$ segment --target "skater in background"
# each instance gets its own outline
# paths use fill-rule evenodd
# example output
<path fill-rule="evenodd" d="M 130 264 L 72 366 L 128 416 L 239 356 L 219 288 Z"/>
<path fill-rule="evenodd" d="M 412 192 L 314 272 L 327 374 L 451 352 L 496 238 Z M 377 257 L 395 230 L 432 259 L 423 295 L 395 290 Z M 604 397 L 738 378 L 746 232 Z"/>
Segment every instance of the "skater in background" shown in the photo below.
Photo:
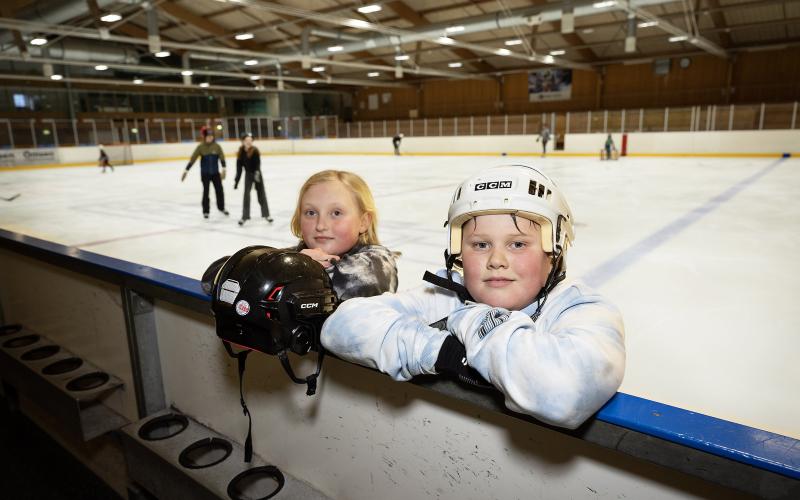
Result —
<path fill-rule="evenodd" d="M 106 167 L 110 168 L 113 173 L 114 167 L 110 162 L 109 158 L 107 154 L 104 150 L 104 146 L 101 144 L 99 144 L 99 164 L 98 166 L 102 167 L 102 173 L 106 173 Z"/>
<path fill-rule="evenodd" d="M 400 145 L 402 140 L 404 136 L 404 134 L 400 133 L 394 136 L 392 140 L 394 148 L 394 152 L 395 156 L 400 156 Z"/>
<path fill-rule="evenodd" d="M 613 159 L 612 155 L 612 151 L 616 153 L 616 148 L 611 134 L 608 134 L 604 147 L 605 151 L 605 160 L 609 160 Z"/>
<path fill-rule="evenodd" d="M 534 168 L 516 165 L 485 169 L 458 186 L 448 213 L 450 236 L 445 268 L 424 278 L 428 283 L 399 293 L 352 299 L 341 304 L 322 326 L 321 341 L 325 348 L 343 359 L 385 372 L 396 380 L 406 381 L 417 375 L 444 375 L 477 385 L 482 385 L 475 372 L 504 394 L 506 407 L 550 424 L 575 429 L 615 394 L 622 380 L 625 366 L 624 328 L 620 311 L 607 299 L 583 283 L 567 278 L 566 253 L 574 238 L 572 213 L 562 192 L 550 178 Z M 509 189 L 475 189 L 479 185 L 508 180 Z M 547 195 L 530 193 L 531 184 L 545 187 Z"/>
<path fill-rule="evenodd" d="M 312 175 L 301 188 L 296 209 L 291 221 L 291 229 L 294 235 L 301 239 L 295 250 L 308 255 L 318 262 L 327 270 L 338 298 L 344 300 L 396 291 L 398 285 L 396 264 L 393 253 L 379 243 L 377 232 L 377 212 L 373 198 L 368 186 L 359 175 L 344 171 L 326 170 Z"/>
<path fill-rule="evenodd" d="M 551 137 L 551 133 L 548 127 L 545 124 L 541 130 L 536 140 L 538 142 L 541 140 L 543 151 L 541 156 L 545 158 L 547 151 L 546 152 L 547 144 Z"/>
<path fill-rule="evenodd" d="M 247 132 L 242 138 L 242 144 L 238 152 L 236 167 L 236 175 L 233 189 L 237 189 L 244 169 L 244 184 L 243 213 L 241 218 L 238 223 L 241 227 L 250 217 L 250 193 L 251 189 L 254 184 L 258 201 L 261 208 L 261 214 L 269 223 L 273 223 L 273 218 L 271 218 L 266 197 L 263 177 L 260 167 L 261 162 L 259 149 L 253 145 L 253 135 Z"/>
<path fill-rule="evenodd" d="M 224 195 L 222 183 L 226 175 L 226 165 L 224 153 L 221 147 L 215 141 L 213 131 L 207 127 L 202 127 L 201 132 L 204 141 L 197 146 L 181 177 L 181 181 L 184 181 L 187 176 L 188 172 L 198 157 L 200 158 L 201 178 L 203 186 L 202 207 L 204 218 L 208 219 L 210 207 L 209 194 L 209 185 L 211 182 L 214 186 L 217 205 L 220 212 L 227 216 L 229 212 L 225 210 Z M 222 166 L 222 170 L 220 175 L 218 165 L 221 161 Z"/>

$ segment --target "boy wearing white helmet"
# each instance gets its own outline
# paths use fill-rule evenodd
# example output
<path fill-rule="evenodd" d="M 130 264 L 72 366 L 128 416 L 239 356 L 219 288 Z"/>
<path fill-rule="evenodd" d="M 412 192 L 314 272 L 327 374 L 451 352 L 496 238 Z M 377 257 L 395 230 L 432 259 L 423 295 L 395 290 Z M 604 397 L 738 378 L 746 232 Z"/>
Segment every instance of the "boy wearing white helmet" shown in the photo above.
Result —
<path fill-rule="evenodd" d="M 504 393 L 507 407 L 561 427 L 576 428 L 601 407 L 616 392 L 622 380 L 625 362 L 624 331 L 620 313 L 610 302 L 580 282 L 566 279 L 566 252 L 574 237 L 572 215 L 565 198 L 554 182 L 538 170 L 526 166 L 514 165 L 486 169 L 461 184 L 454 194 L 448 216 L 450 235 L 447 268 L 434 275 L 426 273 L 427 284 L 404 292 L 346 301 L 326 322 L 322 331 L 322 345 L 342 358 L 380 370 L 401 381 L 423 374 L 447 374 L 472 383 L 478 380 L 475 372 Z"/>

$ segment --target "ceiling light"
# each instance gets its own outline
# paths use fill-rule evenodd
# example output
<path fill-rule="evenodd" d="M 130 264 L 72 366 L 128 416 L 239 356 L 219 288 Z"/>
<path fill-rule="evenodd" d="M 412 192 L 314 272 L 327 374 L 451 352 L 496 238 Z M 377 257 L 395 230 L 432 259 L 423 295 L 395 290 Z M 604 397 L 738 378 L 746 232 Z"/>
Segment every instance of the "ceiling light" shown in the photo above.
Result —
<path fill-rule="evenodd" d="M 394 59 L 397 61 L 404 61 L 409 59 L 409 55 L 405 54 L 399 54 L 394 57 Z"/>
<path fill-rule="evenodd" d="M 209 87 L 209 83 L 207 82 L 203 82 L 199 84 L 200 87 L 205 88 Z"/>
<path fill-rule="evenodd" d="M 593 4 L 593 7 L 599 9 L 609 7 L 616 5 L 616 0 L 607 0 L 603 1 L 597 2 Z"/>
<path fill-rule="evenodd" d="M 456 42 L 453 39 L 445 36 L 443 36 L 436 39 L 437 42 L 444 45 L 452 45 Z"/>
<path fill-rule="evenodd" d="M 459 26 L 451 26 L 446 28 L 445 31 L 447 33 L 455 33 L 460 32 L 465 30 L 465 27 L 461 25 L 457 25 Z"/>
<path fill-rule="evenodd" d="M 369 72 L 371 73 L 367 73 L 367 76 L 373 78 L 371 77 L 376 77 L 380 76 L 380 73 L 378 72 Z"/>
<path fill-rule="evenodd" d="M 94 68 L 95 70 L 100 71 L 104 71 L 108 69 L 108 66 L 106 65 L 96 65 Z"/>
<path fill-rule="evenodd" d="M 448 67 L 453 68 L 458 68 L 462 67 L 462 63 L 460 62 L 452 62 L 448 64 Z"/>
<path fill-rule="evenodd" d="M 63 78 L 63 76 L 59 74 L 54 74 L 50 76 L 51 81 L 52 80 L 56 80 L 54 81 L 62 80 Z"/>
<path fill-rule="evenodd" d="M 253 66 L 258 64 L 258 60 L 252 59 L 248 60 L 245 60 L 243 64 L 247 66 Z"/>
<path fill-rule="evenodd" d="M 47 39 L 43 37 L 36 37 L 29 41 L 30 45 L 39 46 L 44 45 L 47 43 Z"/>
<path fill-rule="evenodd" d="M 181 75 L 184 76 L 191 76 L 193 75 L 193 71 L 189 70 L 183 70 L 182 72 L 181 70 Z"/>
<path fill-rule="evenodd" d="M 133 80 L 133 84 L 139 85 L 143 84 L 143 80 L 138 78 L 137 78 Z"/>
<path fill-rule="evenodd" d="M 543 62 L 546 64 L 553 64 L 555 61 L 552 55 L 547 55 L 543 57 Z"/>
<path fill-rule="evenodd" d="M 643 21 L 645 22 L 641 22 L 636 25 L 640 28 L 646 28 L 655 26 L 659 25 L 657 21 Z"/>
<path fill-rule="evenodd" d="M 502 56 L 507 56 L 511 54 L 512 53 L 510 50 L 503 48 L 495 50 L 495 53 Z"/>
<path fill-rule="evenodd" d="M 170 56 L 172 54 L 168 51 L 160 51 L 153 54 L 158 58 L 162 58 Z"/>
<path fill-rule="evenodd" d="M 367 28 L 371 26 L 372 25 L 368 22 L 362 20 L 356 19 L 346 19 L 344 22 L 345 25 L 355 28 Z"/>
<path fill-rule="evenodd" d="M 512 40 L 507 40 L 503 43 L 507 46 L 513 46 L 522 44 L 522 40 L 520 39 L 510 39 Z"/>
<path fill-rule="evenodd" d="M 262 79 L 260 75 L 253 75 L 249 77 L 250 80 L 254 80 L 254 81 Z"/>
<path fill-rule="evenodd" d="M 307 79 L 307 84 L 312 85 L 317 83 L 317 80 L 315 79 L 309 79 L 308 81 Z"/>
<path fill-rule="evenodd" d="M 330 52 L 338 52 L 343 50 L 343 47 L 340 45 L 336 45 L 338 46 L 331 46 L 326 49 Z"/>
<path fill-rule="evenodd" d="M 584 34 L 590 34 L 594 32 L 594 29 L 592 28 L 586 28 L 582 30 L 583 35 Z"/>
<path fill-rule="evenodd" d="M 116 22 L 122 19 L 122 16 L 116 13 L 110 13 L 101 17 L 100 20 L 104 22 L 111 23 Z"/>
<path fill-rule="evenodd" d="M 254 35 L 253 34 L 248 32 L 249 33 L 242 33 L 236 34 L 234 38 L 241 41 L 253 39 Z"/>
<path fill-rule="evenodd" d="M 668 41 L 673 43 L 678 42 L 686 41 L 688 38 L 688 36 L 682 35 L 677 35 L 679 36 L 675 36 L 669 37 Z"/>
<path fill-rule="evenodd" d="M 326 68 L 323 66 L 316 66 L 311 68 L 311 70 L 314 72 L 324 72 Z"/>
<path fill-rule="evenodd" d="M 550 51 L 550 55 L 555 56 L 563 55 L 567 52 L 564 50 L 558 49 L 560 50 L 552 50 Z"/>
<path fill-rule="evenodd" d="M 374 5 L 369 5 L 361 7 L 360 6 L 357 10 L 358 12 L 364 14 L 373 13 L 382 10 L 382 7 L 379 5 L 372 4 Z"/>

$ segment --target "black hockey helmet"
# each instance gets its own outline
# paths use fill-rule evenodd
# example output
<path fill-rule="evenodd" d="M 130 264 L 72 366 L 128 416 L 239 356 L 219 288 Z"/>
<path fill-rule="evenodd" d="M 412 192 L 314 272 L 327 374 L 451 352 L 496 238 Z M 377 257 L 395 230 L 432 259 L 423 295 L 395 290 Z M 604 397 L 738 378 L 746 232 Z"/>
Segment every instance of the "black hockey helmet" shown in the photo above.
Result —
<path fill-rule="evenodd" d="M 241 406 L 250 423 L 245 443 L 245 461 L 250 463 L 252 456 L 251 416 L 244 399 L 243 378 L 247 355 L 254 350 L 277 356 L 286 372 L 293 382 L 307 385 L 307 395 L 314 395 L 324 353 L 320 340 L 320 332 L 324 321 L 334 310 L 338 301 L 327 272 L 320 264 L 306 255 L 290 250 L 261 246 L 251 246 L 240 250 L 226 260 L 221 258 L 210 265 L 203 277 L 204 288 L 211 281 L 212 311 L 216 320 L 216 330 L 227 352 L 238 361 Z M 287 354 L 289 350 L 303 356 L 312 350 L 318 351 L 316 372 L 302 379 L 297 377 L 292 370 Z M 245 348 L 236 353 L 230 344 Z"/>
<path fill-rule="evenodd" d="M 289 350 L 302 356 L 312 350 L 322 351 L 319 336 L 323 322 L 335 309 L 338 302 L 328 274 L 320 264 L 306 255 L 295 251 L 262 246 L 251 246 L 238 251 L 224 263 L 214 279 L 212 293 L 212 308 L 216 321 L 216 330 L 231 355 L 235 356 L 230 344 L 278 356 L 292 379 L 298 383 L 310 383 L 294 376 L 286 355 Z"/>

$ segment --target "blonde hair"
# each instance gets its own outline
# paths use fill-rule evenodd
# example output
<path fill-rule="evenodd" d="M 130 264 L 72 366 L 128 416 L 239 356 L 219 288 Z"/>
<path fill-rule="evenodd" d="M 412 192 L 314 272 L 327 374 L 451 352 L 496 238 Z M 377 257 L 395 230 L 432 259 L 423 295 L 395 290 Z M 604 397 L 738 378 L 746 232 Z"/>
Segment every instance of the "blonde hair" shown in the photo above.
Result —
<path fill-rule="evenodd" d="M 359 234 L 358 243 L 364 245 L 380 245 L 377 233 L 377 212 L 372 194 L 367 184 L 360 176 L 348 171 L 326 170 L 314 174 L 306 180 L 299 192 L 296 208 L 291 221 L 291 229 L 294 236 L 302 239 L 301 224 L 301 206 L 302 200 L 308 190 L 313 186 L 327 182 L 338 181 L 345 185 L 352 194 L 362 215 L 367 213 L 371 219 L 367 229 L 364 233 Z"/>

